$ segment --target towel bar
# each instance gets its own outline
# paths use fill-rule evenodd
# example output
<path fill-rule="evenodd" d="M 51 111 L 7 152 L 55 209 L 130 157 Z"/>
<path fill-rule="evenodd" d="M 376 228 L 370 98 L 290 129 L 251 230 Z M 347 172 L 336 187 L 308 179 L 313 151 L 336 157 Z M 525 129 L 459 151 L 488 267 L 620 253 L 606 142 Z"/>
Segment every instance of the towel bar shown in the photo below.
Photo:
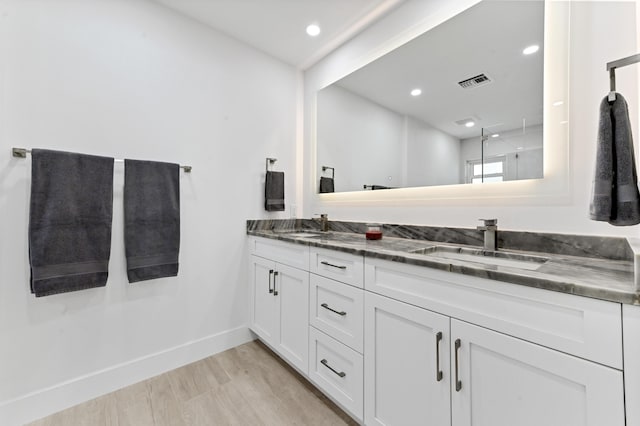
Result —
<path fill-rule="evenodd" d="M 323 166 L 322 165 L 322 170 L 323 172 L 330 169 L 332 174 L 331 177 L 331 179 L 334 179 L 335 169 L 333 167 Z"/>
<path fill-rule="evenodd" d="M 266 160 L 266 169 L 267 173 L 269 170 L 269 166 L 270 164 L 273 165 L 277 160 L 277 158 L 271 158 L 267 157 Z"/>
<path fill-rule="evenodd" d="M 12 156 L 18 158 L 26 158 L 27 154 L 31 154 L 31 150 L 29 149 L 13 147 L 12 150 Z M 186 173 L 190 173 L 192 170 L 192 166 L 184 165 L 185 166 L 181 165 L 179 167 L 183 169 Z M 115 162 L 122 163 L 126 160 L 123 159 L 114 159 Z"/>

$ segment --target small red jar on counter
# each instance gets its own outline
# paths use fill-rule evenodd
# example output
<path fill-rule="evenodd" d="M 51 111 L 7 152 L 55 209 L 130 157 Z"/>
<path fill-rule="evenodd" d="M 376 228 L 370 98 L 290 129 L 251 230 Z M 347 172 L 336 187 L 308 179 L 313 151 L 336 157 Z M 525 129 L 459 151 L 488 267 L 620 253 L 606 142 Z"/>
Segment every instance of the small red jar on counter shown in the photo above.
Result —
<path fill-rule="evenodd" d="M 367 229 L 365 235 L 367 240 L 378 240 L 382 238 L 382 226 L 378 224 L 367 224 Z"/>

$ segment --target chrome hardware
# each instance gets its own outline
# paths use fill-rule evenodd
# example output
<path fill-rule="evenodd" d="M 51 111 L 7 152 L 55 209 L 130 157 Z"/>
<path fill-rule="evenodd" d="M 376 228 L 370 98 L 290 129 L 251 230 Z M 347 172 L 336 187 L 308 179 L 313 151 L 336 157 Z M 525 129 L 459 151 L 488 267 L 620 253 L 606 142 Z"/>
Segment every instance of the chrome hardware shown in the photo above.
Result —
<path fill-rule="evenodd" d="M 341 265 L 335 265 L 325 261 L 321 261 L 320 263 L 324 265 L 340 269 L 345 269 L 348 267 Z"/>
<path fill-rule="evenodd" d="M 443 338 L 443 333 L 439 331 L 436 335 L 436 381 L 438 382 L 442 380 L 443 378 L 443 373 L 440 368 L 440 342 L 441 342 Z"/>
<path fill-rule="evenodd" d="M 346 373 L 344 372 L 339 372 L 333 368 L 329 365 L 327 360 L 326 359 L 322 359 L 321 362 L 322 364 L 333 372 L 337 375 L 342 378 L 346 376 Z"/>
<path fill-rule="evenodd" d="M 22 148 L 18 148 L 14 147 L 13 149 L 12 147 L 12 155 L 13 157 L 22 158 L 26 158 L 27 154 L 31 152 L 31 150 L 26 149 Z"/>
<path fill-rule="evenodd" d="M 476 230 L 484 231 L 484 249 L 493 251 L 497 250 L 497 219 L 478 219 L 484 222 L 484 226 L 478 226 Z"/>
<path fill-rule="evenodd" d="M 320 216 L 319 221 L 320 221 L 321 229 L 322 232 L 328 232 L 329 230 L 329 225 L 328 214 L 315 214 L 316 216 Z"/>
<path fill-rule="evenodd" d="M 272 287 L 272 276 L 274 272 L 274 270 L 272 269 L 270 270 L 269 271 L 269 292 L 270 294 L 274 292 L 274 289 Z"/>
<path fill-rule="evenodd" d="M 276 289 L 276 283 L 277 277 L 279 273 L 276 271 L 275 270 L 274 275 L 273 284 L 274 296 L 276 296 L 278 295 L 278 291 Z"/>
<path fill-rule="evenodd" d="M 455 343 L 455 376 L 456 388 L 456 392 L 459 392 L 462 388 L 462 383 L 459 379 L 459 350 L 461 346 L 461 340 L 456 338 Z"/>
<path fill-rule="evenodd" d="M 320 306 L 341 316 L 345 316 L 347 313 L 344 311 L 337 311 L 329 307 L 327 303 L 324 303 Z"/>

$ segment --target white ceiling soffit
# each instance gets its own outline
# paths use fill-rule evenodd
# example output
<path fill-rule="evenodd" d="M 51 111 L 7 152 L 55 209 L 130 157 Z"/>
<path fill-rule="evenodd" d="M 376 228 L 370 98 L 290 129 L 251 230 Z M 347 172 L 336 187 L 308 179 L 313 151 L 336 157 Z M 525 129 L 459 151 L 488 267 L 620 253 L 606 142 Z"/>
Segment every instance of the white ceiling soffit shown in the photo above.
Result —
<path fill-rule="evenodd" d="M 193 19 L 197 20 L 300 69 L 307 69 L 333 50 L 351 38 L 405 0 L 154 0 Z M 305 31 L 307 26 L 313 23 L 320 25 L 322 32 L 318 37 L 309 37 Z"/>

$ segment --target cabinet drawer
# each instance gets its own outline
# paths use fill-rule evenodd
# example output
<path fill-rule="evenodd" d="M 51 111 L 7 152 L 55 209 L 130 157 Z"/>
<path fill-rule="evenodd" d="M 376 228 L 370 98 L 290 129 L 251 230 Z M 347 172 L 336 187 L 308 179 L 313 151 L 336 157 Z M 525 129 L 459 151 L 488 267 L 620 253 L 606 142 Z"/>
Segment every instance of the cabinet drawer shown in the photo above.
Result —
<path fill-rule="evenodd" d="M 310 314 L 309 321 L 311 325 L 331 336 L 362 354 L 363 346 L 363 306 L 364 290 L 347 285 L 311 273 Z"/>
<path fill-rule="evenodd" d="M 304 245 L 290 243 L 266 238 L 249 237 L 250 253 L 253 255 L 258 256 L 300 269 L 304 270 L 308 270 L 309 264 L 309 247 Z"/>
<path fill-rule="evenodd" d="M 620 304 L 496 281 L 417 266 L 376 259 L 367 259 L 365 267 L 365 288 L 370 291 L 412 304 L 513 336 L 622 370 L 622 332 Z"/>
<path fill-rule="evenodd" d="M 309 367 L 309 377 L 321 390 L 359 421 L 363 419 L 363 356 L 313 327 L 309 327 L 309 352 L 310 356 Z"/>
<path fill-rule="evenodd" d="M 312 247 L 310 250 L 310 263 L 309 268 L 310 272 L 358 287 L 363 288 L 363 271 L 364 259 L 362 255 L 355 255 L 331 250 Z"/>

